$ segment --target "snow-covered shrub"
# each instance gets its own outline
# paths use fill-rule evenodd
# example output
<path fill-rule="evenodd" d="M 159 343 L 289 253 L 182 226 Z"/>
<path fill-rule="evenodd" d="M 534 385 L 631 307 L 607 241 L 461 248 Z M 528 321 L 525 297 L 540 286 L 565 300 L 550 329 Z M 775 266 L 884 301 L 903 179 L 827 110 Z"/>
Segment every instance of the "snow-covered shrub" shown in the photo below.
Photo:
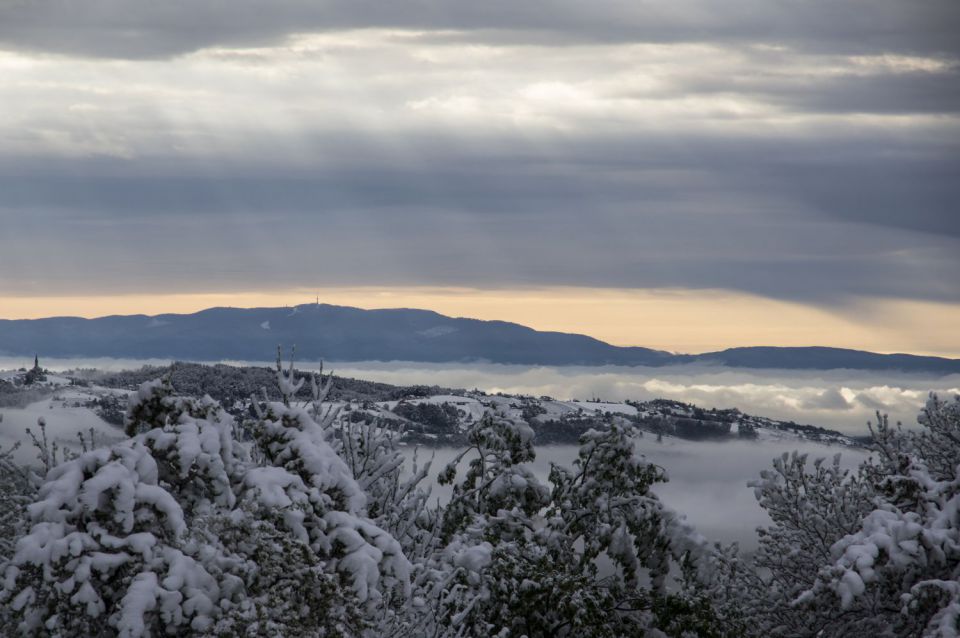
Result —
<path fill-rule="evenodd" d="M 655 630 L 671 635 L 721 635 L 718 620 L 705 600 L 665 592 L 664 583 L 671 563 L 695 562 L 712 553 L 705 543 L 650 492 L 651 485 L 666 478 L 661 470 L 636 455 L 630 430 L 614 424 L 605 432 L 589 431 L 582 436 L 579 456 L 572 470 L 553 466 L 550 478 L 552 489 L 540 483 L 524 464 L 535 459 L 527 426 L 499 417 L 485 417 L 470 432 L 473 453 L 462 481 L 455 484 L 453 499 L 444 516 L 444 536 L 447 540 L 435 562 L 444 578 L 438 582 L 436 619 L 451 635 L 552 636 L 644 636 Z M 440 480 L 454 482 L 461 455 L 443 473 Z"/>
<path fill-rule="evenodd" d="M 831 562 L 821 569 L 814 584 L 800 598 L 800 602 L 828 600 L 833 602 L 843 616 L 862 605 L 864 600 L 874 602 L 864 613 L 864 624 L 871 628 L 880 623 L 898 635 L 913 635 L 943 638 L 960 635 L 960 397 L 947 403 L 932 395 L 918 420 L 923 428 L 918 433 L 892 429 L 885 418 L 880 418 L 874 439 L 880 456 L 878 462 L 870 467 L 878 494 L 874 508 L 863 519 L 857 529 L 831 545 Z M 872 615 L 876 624 L 867 623 L 867 615 Z"/>
<path fill-rule="evenodd" d="M 387 429 L 378 422 L 354 422 L 344 419 L 329 428 L 330 442 L 349 468 L 352 475 L 367 496 L 367 514 L 374 523 L 397 540 L 411 567 L 409 592 L 384 592 L 383 602 L 370 618 L 378 636 L 423 636 L 426 626 L 435 626 L 430 609 L 424 603 L 434 586 L 436 575 L 430 561 L 439 547 L 440 507 L 429 503 L 431 489 L 423 486 L 432 462 L 419 463 L 415 451 L 409 471 L 404 467 L 406 461 L 397 447 L 397 438 L 403 433 Z"/>
<path fill-rule="evenodd" d="M 933 395 L 918 420 L 923 428 L 914 432 L 892 427 L 883 416 L 873 432 L 876 455 L 853 471 L 841 470 L 837 457 L 829 466 L 819 459 L 809 468 L 804 455 L 784 455 L 753 484 L 759 501 L 773 519 L 773 525 L 760 531 L 760 548 L 752 561 L 739 561 L 731 557 L 721 563 L 717 578 L 727 589 L 715 588 L 720 607 L 735 608 L 752 635 L 832 638 L 870 636 L 949 638 L 960 633 L 960 399 L 945 403 Z"/>
<path fill-rule="evenodd" d="M 230 587 L 216 580 L 204 567 L 202 557 L 189 532 L 190 517 L 197 511 L 231 506 L 234 499 L 227 470 L 234 463 L 225 426 L 216 420 L 197 420 L 182 412 L 174 422 L 164 417 L 164 425 L 109 448 L 90 451 L 50 469 L 36 502 L 28 508 L 31 531 L 18 541 L 13 559 L 5 572 L 1 598 L 20 618 L 20 630 L 26 634 L 94 635 L 108 627 L 120 635 L 136 636 L 169 628 L 198 631 L 208 627 L 219 612 L 221 600 L 230 597 Z M 140 398 L 146 403 L 156 402 L 155 386 L 141 388 Z M 140 430 L 154 424 L 131 421 Z"/>
<path fill-rule="evenodd" d="M 514 516 L 531 517 L 549 503 L 549 489 L 540 482 L 525 464 L 535 459 L 532 429 L 524 422 L 510 420 L 505 417 L 487 415 L 471 427 L 467 435 L 468 447 L 445 467 L 439 478 L 441 484 L 454 483 L 458 466 L 466 457 L 470 457 L 465 474 L 460 482 L 454 484 L 452 497 L 443 514 L 443 536 L 449 540 L 455 533 L 462 532 L 477 523 L 489 523 L 497 527 L 496 531 L 486 528 L 486 534 L 512 534 L 517 530 L 505 517 Z"/>
<path fill-rule="evenodd" d="M 221 614 L 205 634 L 213 636 L 281 636 L 285 637 L 340 636 L 359 636 L 371 625 L 353 592 L 342 587 L 337 576 L 329 572 L 324 561 L 307 545 L 293 536 L 272 517 L 263 517 L 261 512 L 243 504 L 228 513 L 219 512 L 194 519 L 194 526 L 198 541 L 204 543 L 209 557 L 205 564 L 220 579 L 232 578 L 242 585 L 243 595 L 230 602 L 229 613 Z"/>
<path fill-rule="evenodd" d="M 267 406 L 256 432 L 256 442 L 265 459 L 265 466 L 249 470 L 243 480 L 243 498 L 254 505 L 263 517 L 272 516 L 302 542 L 306 544 L 352 587 L 361 602 L 379 603 L 385 590 L 406 590 L 409 584 L 410 566 L 398 542 L 389 533 L 378 527 L 365 516 L 367 498 L 345 463 L 326 440 L 323 428 L 313 420 L 306 409 L 273 404 Z"/>
<path fill-rule="evenodd" d="M 726 555 L 715 576 L 723 585 L 710 590 L 717 604 L 729 616 L 749 619 L 746 626 L 753 636 L 781 636 L 836 635 L 847 622 L 832 605 L 818 606 L 798 606 L 793 603 L 815 580 L 820 567 L 830 561 L 830 547 L 846 535 L 858 529 L 862 519 L 873 507 L 875 490 L 863 467 L 854 471 L 842 469 L 839 455 L 835 455 L 829 464 L 819 458 L 809 465 L 807 455 L 794 452 L 773 459 L 772 469 L 761 472 L 760 478 L 750 483 L 758 501 L 773 521 L 773 525 L 759 529 L 759 546 L 752 559 L 744 561 L 731 554 Z"/>
<path fill-rule="evenodd" d="M 397 441 L 402 432 L 386 429 L 378 422 L 352 422 L 344 419 L 332 430 L 331 443 L 347 465 L 354 479 L 367 496 L 367 516 L 398 540 L 408 556 L 412 558 L 424 541 L 424 536 L 431 533 L 437 522 L 437 510 L 428 504 L 432 489 L 422 486 L 431 469 L 432 460 L 419 464 L 416 449 L 413 454 L 411 471 L 407 473 L 404 468 L 405 458 L 398 446 Z"/>
<path fill-rule="evenodd" d="M 366 496 L 307 409 L 283 403 L 266 404 L 254 429 L 254 444 L 235 441 L 235 422 L 211 400 L 176 397 L 167 381 L 145 383 L 131 401 L 126 425 L 133 438 L 111 447 L 90 451 L 50 469 L 36 502 L 28 507 L 30 531 L 19 540 L 3 575 L 0 604 L 11 611 L 21 633 L 29 635 L 256 635 L 271 636 L 360 635 L 386 593 L 400 598 L 408 593 L 410 567 L 397 540 L 366 517 Z"/>
<path fill-rule="evenodd" d="M 221 410 L 219 405 L 208 396 L 198 398 L 177 396 L 168 376 L 140 384 L 136 394 L 131 396 L 125 419 L 125 429 L 129 437 L 154 428 L 162 428 L 169 424 L 175 423 L 184 415 L 196 419 L 207 419 L 215 417 Z"/>
<path fill-rule="evenodd" d="M 25 522 L 24 509 L 33 499 L 36 491 L 30 472 L 14 460 L 13 454 L 19 447 L 19 443 L 5 450 L 0 448 L 0 517 L 0 570 L 3 566 L 3 563 L 11 557 L 16 540 L 23 534 Z"/>
<path fill-rule="evenodd" d="M 11 559 L 16 542 L 26 531 L 27 524 L 25 513 L 25 507 L 35 499 L 36 486 L 30 471 L 16 462 L 12 456 L 20 445 L 16 444 L 12 448 L 0 449 L 0 575 L 5 570 L 7 562 Z M 15 624 L 12 612 L 8 605 L 0 604 L 0 635 L 8 635 L 14 632 Z"/>

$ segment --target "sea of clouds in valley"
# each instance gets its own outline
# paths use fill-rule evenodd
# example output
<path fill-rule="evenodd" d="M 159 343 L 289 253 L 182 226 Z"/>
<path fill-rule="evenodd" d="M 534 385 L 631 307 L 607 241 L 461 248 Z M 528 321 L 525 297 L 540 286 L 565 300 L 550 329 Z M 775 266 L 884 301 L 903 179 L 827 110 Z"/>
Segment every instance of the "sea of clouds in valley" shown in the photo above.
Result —
<path fill-rule="evenodd" d="M 596 397 L 613 401 L 665 398 L 692 403 L 704 408 L 738 408 L 747 413 L 820 426 L 855 435 L 867 434 L 866 422 L 875 420 L 876 411 L 889 414 L 891 420 L 912 426 L 930 391 L 946 396 L 960 394 L 960 375 L 943 376 L 885 371 L 835 370 L 826 371 L 742 369 L 700 365 L 657 367 L 629 367 L 613 366 L 591 367 L 567 366 L 557 367 L 470 363 L 431 364 L 416 362 L 328 362 L 325 367 L 340 375 L 401 385 L 421 384 L 538 396 L 546 395 L 559 399 L 588 399 Z M 57 371 L 75 368 L 95 368 L 103 370 L 133 369 L 145 365 L 167 365 L 168 360 L 101 359 L 52 359 L 41 361 L 45 367 Z M 0 357 L 0 370 L 24 366 L 28 363 L 20 359 Z M 274 365 L 269 362 L 236 361 L 236 365 Z M 305 370 L 317 369 L 317 363 L 301 362 L 297 366 Z"/>
<path fill-rule="evenodd" d="M 944 395 L 960 394 L 960 375 L 942 377 L 912 374 L 850 371 L 741 370 L 699 366 L 651 368 L 599 367 L 539 367 L 484 364 L 440 364 L 361 362 L 338 362 L 325 366 L 342 375 L 403 385 L 423 384 L 501 392 L 584 399 L 599 397 L 609 400 L 669 398 L 717 408 L 736 407 L 748 413 L 828 427 L 852 434 L 866 434 L 865 423 L 879 410 L 911 426 L 931 390 Z M 684 513 L 708 538 L 725 542 L 738 541 L 746 550 L 756 546 L 755 528 L 768 522 L 746 483 L 771 465 L 772 457 L 796 449 L 815 457 L 830 457 L 842 451 L 843 466 L 852 467 L 866 456 L 866 452 L 791 441 L 710 443 L 667 439 L 661 444 L 649 435 L 637 440 L 641 453 L 667 470 L 670 481 L 655 489 L 672 508 Z M 42 361 L 48 369 L 59 371 L 75 368 L 126 369 L 169 363 L 163 360 L 70 359 Z M 533 471 L 545 481 L 552 463 L 570 465 L 576 456 L 576 445 L 539 447 Z M 90 426 L 85 420 L 80 427 L 67 427 L 72 413 L 42 410 L 51 430 L 67 429 L 72 439 L 76 431 Z M 0 430 L 21 429 L 35 421 L 36 411 L 20 414 L 10 413 Z M 420 450 L 420 459 L 435 453 L 432 477 L 457 451 L 443 447 L 431 452 Z M 0 358 L 0 370 L 23 366 L 23 361 Z M 442 499 L 448 495 L 447 489 L 434 485 L 435 495 Z M 0 432 L 0 443 L 10 444 L 9 436 L 10 432 Z M 317 367 L 312 363 L 300 363 L 303 370 Z M 271 365 L 266 362 L 232 362 L 246 364 Z"/>
<path fill-rule="evenodd" d="M 932 390 L 946 396 L 960 394 L 960 375 L 947 376 L 846 370 L 825 371 L 736 369 L 713 366 L 627 367 L 558 367 L 481 364 L 364 363 L 332 363 L 338 374 L 397 384 L 434 384 L 495 392 L 547 395 L 560 399 L 589 399 L 595 397 L 614 401 L 665 398 L 692 403 L 705 408 L 738 408 L 747 413 L 820 426 L 855 435 L 867 434 L 866 421 L 874 421 L 878 410 L 907 425 L 915 424 L 917 414 Z"/>

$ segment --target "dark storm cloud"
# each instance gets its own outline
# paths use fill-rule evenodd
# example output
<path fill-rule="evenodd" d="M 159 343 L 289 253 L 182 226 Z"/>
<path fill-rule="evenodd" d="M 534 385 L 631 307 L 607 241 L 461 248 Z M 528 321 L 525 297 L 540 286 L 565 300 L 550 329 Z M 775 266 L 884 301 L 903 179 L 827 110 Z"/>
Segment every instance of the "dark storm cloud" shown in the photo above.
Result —
<path fill-rule="evenodd" d="M 627 3 L 609 0 L 585 3 L 574 0 L 518 2 L 495 0 L 487 2 L 462 2 L 455 0 L 422 0 L 387 2 L 368 0 L 315 1 L 281 0 L 267 4 L 250 0 L 173 0 L 166 2 L 145 2 L 126 0 L 99 0 L 79 3 L 68 0 L 11 1 L 0 4 L 0 40 L 9 46 L 71 54 L 128 58 L 172 56 L 215 45 L 258 45 L 276 43 L 289 34 L 360 28 L 394 28 L 433 31 L 456 30 L 442 37 L 499 43 L 618 42 L 765 42 L 821 52 L 935 54 L 956 53 L 959 6 L 952 0 L 839 0 L 792 2 L 784 0 L 741 0 L 719 3 L 706 0 L 678 0 L 668 3 Z"/>

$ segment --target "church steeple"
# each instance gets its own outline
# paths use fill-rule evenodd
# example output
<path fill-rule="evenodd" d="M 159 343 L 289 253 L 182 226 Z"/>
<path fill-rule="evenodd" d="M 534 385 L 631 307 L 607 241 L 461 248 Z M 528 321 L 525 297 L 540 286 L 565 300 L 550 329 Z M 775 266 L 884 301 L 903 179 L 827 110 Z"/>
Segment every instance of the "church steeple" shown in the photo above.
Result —
<path fill-rule="evenodd" d="M 30 385 L 39 381 L 45 381 L 46 379 L 42 369 L 39 365 L 39 359 L 37 354 L 35 354 L 34 363 L 34 367 L 25 374 L 24 379 L 25 385 Z"/>

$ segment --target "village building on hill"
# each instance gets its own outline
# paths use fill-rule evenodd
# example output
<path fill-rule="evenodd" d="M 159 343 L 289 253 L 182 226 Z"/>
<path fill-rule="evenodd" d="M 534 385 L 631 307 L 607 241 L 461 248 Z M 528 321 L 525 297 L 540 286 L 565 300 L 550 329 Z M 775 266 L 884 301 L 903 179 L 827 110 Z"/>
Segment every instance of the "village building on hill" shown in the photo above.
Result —
<path fill-rule="evenodd" d="M 46 375 L 44 370 L 39 365 L 38 355 L 35 355 L 34 367 L 27 371 L 24 380 L 24 385 L 31 385 L 38 382 L 46 381 Z"/>

